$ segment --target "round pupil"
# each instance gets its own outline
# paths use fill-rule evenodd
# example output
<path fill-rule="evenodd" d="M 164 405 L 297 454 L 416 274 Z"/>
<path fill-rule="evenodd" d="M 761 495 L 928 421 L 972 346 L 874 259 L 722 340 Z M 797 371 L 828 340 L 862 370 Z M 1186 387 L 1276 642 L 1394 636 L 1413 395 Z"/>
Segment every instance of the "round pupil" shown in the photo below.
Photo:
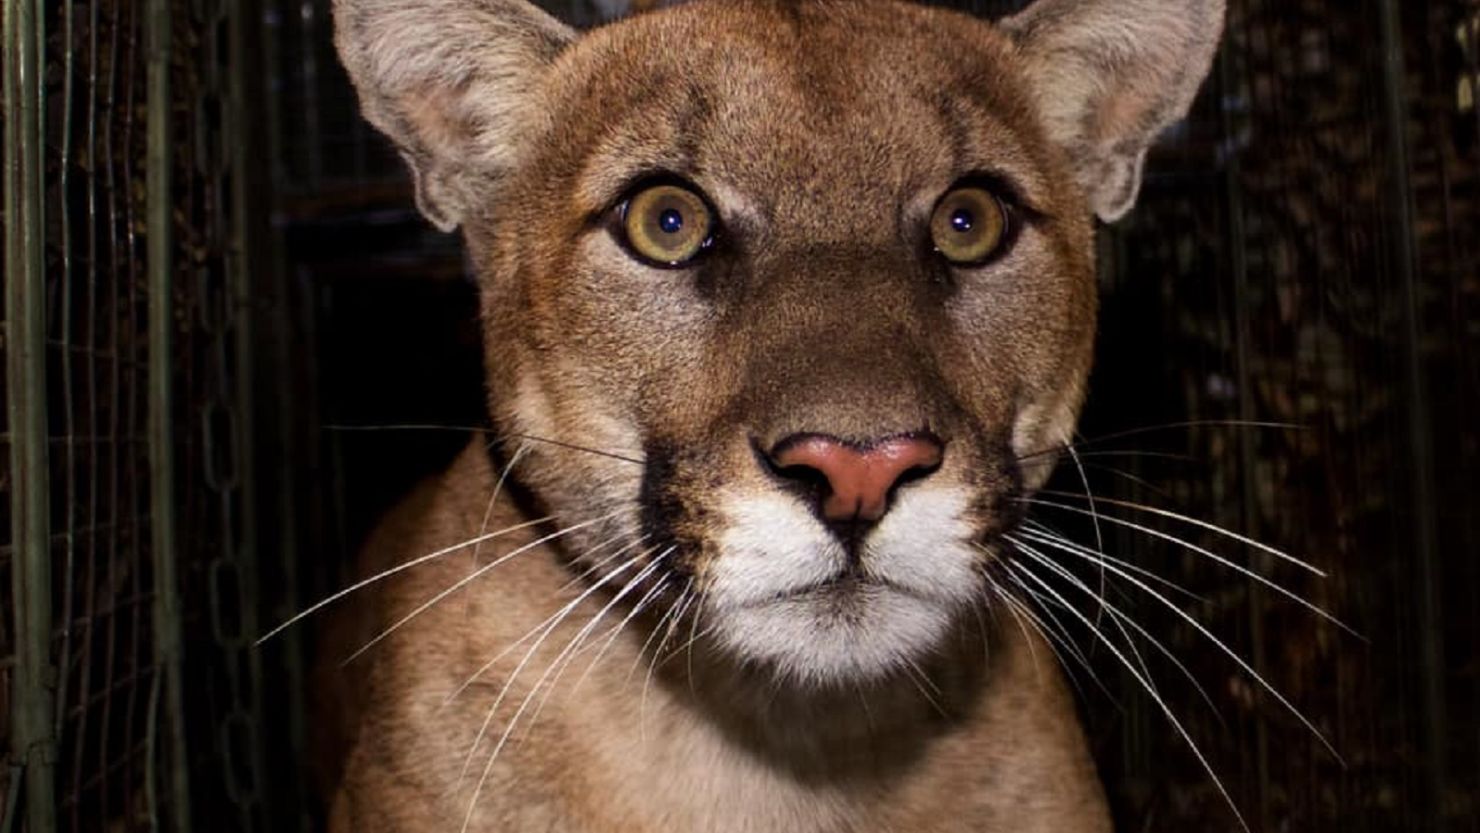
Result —
<path fill-rule="evenodd" d="M 974 227 L 974 215 L 969 209 L 963 208 L 957 208 L 950 216 L 950 223 L 953 230 L 962 233 L 968 232 Z"/>
<path fill-rule="evenodd" d="M 682 229 L 684 224 L 684 219 L 681 211 L 675 208 L 668 208 L 661 212 L 658 219 L 658 226 L 664 232 L 670 234 L 676 233 Z"/>

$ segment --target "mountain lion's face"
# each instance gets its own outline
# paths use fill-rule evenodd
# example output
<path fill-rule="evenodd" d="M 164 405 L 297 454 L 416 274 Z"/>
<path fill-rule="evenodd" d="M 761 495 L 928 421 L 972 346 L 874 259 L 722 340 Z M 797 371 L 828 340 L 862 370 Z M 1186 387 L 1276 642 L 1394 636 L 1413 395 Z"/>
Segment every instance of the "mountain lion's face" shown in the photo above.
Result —
<path fill-rule="evenodd" d="M 961 15 L 894 2 L 706 2 L 634 18 L 579 36 L 511 0 L 374 0 L 340 7 L 340 44 L 373 120 L 398 140 L 417 173 L 422 208 L 438 224 L 464 227 L 482 285 L 491 409 L 513 477 L 566 526 L 611 515 L 562 539 L 578 570 L 643 556 L 628 572 L 689 592 L 709 638 L 732 656 L 794 679 L 829 683 L 882 675 L 930 649 L 983 598 L 995 538 L 1015 521 L 1022 497 L 1042 483 L 1053 450 L 1070 438 L 1084 388 L 1095 324 L 1092 216 L 1118 217 L 1133 200 L 1146 143 L 1185 106 L 1207 60 L 1191 58 L 1192 86 L 1152 67 L 1130 67 L 1086 29 L 1110 3 L 1050 3 L 999 28 Z M 1164 21 L 1192 48 L 1217 32 Z M 1121 3 L 1153 16 L 1163 3 Z"/>

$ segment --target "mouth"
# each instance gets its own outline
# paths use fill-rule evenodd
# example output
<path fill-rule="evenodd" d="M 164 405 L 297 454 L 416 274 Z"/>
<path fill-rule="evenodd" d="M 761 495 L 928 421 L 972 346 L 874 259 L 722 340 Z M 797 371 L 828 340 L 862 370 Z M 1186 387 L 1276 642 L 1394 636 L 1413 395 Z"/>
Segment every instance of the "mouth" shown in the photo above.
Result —
<path fill-rule="evenodd" d="M 900 665 L 938 645 L 957 617 L 956 606 L 890 580 L 845 570 L 824 579 L 810 582 L 754 600 L 716 607 L 714 622 L 719 645 L 748 662 L 772 669 L 780 679 L 812 685 L 872 679 L 893 673 Z"/>
<path fill-rule="evenodd" d="M 835 605 L 847 605 L 851 603 L 862 603 L 882 594 L 896 594 L 909 597 L 917 601 L 932 604 L 941 604 L 943 600 L 934 598 L 915 589 L 879 576 L 868 574 L 854 565 L 849 565 L 830 577 L 776 593 L 766 598 L 748 602 L 740 607 L 756 609 L 791 602 L 823 602 Z"/>
<path fill-rule="evenodd" d="M 715 514 L 724 523 L 705 550 L 714 555 L 703 562 L 705 608 L 714 614 L 710 624 L 718 646 L 743 661 L 774 669 L 781 677 L 806 682 L 873 678 L 935 648 L 966 609 L 980 598 L 982 553 L 973 544 L 983 533 L 971 520 L 975 494 L 965 486 L 937 483 L 931 488 L 902 489 L 895 502 L 854 550 L 822 523 L 804 502 L 777 490 L 724 492 L 717 496 Z"/>

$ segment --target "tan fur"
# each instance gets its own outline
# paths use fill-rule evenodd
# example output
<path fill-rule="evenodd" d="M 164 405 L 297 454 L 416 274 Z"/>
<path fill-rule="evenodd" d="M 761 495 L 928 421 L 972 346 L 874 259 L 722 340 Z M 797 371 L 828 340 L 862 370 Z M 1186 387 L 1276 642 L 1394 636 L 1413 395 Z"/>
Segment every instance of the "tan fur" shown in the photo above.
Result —
<path fill-rule="evenodd" d="M 1001 28 L 954 13 L 888 1 L 709 0 L 651 12 L 577 36 L 519 0 L 336 0 L 338 44 L 370 118 L 398 142 L 417 174 L 421 207 L 441 227 L 461 226 L 481 279 L 491 421 L 504 438 L 489 455 L 480 441 L 387 520 L 366 551 L 366 574 L 547 514 L 556 520 L 415 567 L 357 596 L 327 655 L 343 655 L 496 559 L 547 534 L 562 536 L 502 563 L 401 626 L 347 674 L 327 672 L 321 689 L 347 755 L 332 806 L 334 831 L 493 830 L 616 831 L 1108 831 L 1100 788 L 1050 649 L 1016 625 L 984 584 L 1003 555 L 994 543 L 1048 473 L 1042 456 L 1071 435 L 1088 372 L 1095 317 L 1092 213 L 1118 217 L 1133 201 L 1146 146 L 1186 109 L 1210 61 L 1223 11 L 1213 0 L 1136 0 L 1136 21 L 1122 21 L 1113 0 L 1043 1 Z M 818 431 L 854 441 L 928 429 L 945 442 L 945 463 L 909 494 L 958 501 L 948 523 L 984 545 L 972 566 L 975 585 L 905 603 L 901 588 L 869 590 L 876 550 L 860 550 L 859 581 L 824 588 L 817 627 L 864 647 L 870 614 L 904 629 L 916 609 L 948 612 L 949 627 L 910 660 L 844 675 L 742 654 L 717 595 L 733 563 L 734 500 L 794 500 L 756 455 L 788 435 Z M 613 209 L 636 180 L 655 173 L 681 176 L 708 195 L 723 223 L 714 253 L 690 269 L 658 269 L 636 262 L 616 241 Z M 1017 238 L 1004 257 L 982 268 L 946 268 L 919 234 L 937 198 L 974 172 L 1012 184 Z M 598 560 L 624 542 L 637 567 L 576 605 L 520 667 L 527 644 L 510 647 L 614 569 Z M 702 595 L 668 643 L 662 620 L 682 587 Z M 584 630 L 593 637 L 548 690 L 557 658 Z M 607 639 L 640 597 L 654 601 Z M 496 465 L 508 465 L 508 485 L 495 501 Z M 480 725 L 507 684 L 480 744 Z M 586 627 L 612 601 L 605 626 Z"/>
<path fill-rule="evenodd" d="M 737 695 L 719 675 L 700 677 L 697 696 L 688 687 L 683 657 L 640 698 L 648 661 L 638 656 L 639 639 L 619 639 L 577 691 L 556 690 L 528 737 L 518 736 L 500 756 L 473 829 L 591 831 L 913 831 L 956 830 L 1107 831 L 1097 783 L 1050 649 L 1027 645 L 1015 627 L 1003 627 L 990 644 L 991 661 L 980 679 L 955 683 L 970 693 L 964 715 L 945 721 L 916 693 L 872 692 L 867 707 L 878 725 L 827 749 L 827 766 L 801 760 L 782 766 L 737 741 L 712 713 Z M 349 685 L 335 686 L 335 712 L 355 703 L 356 742 L 333 811 L 334 831 L 458 830 L 486 755 L 479 756 L 463 792 L 450 790 L 487 709 L 523 652 L 516 652 L 446 709 L 441 701 L 485 662 L 535 626 L 578 590 L 555 593 L 570 577 L 553 559 L 517 558 L 455 600 L 437 606 L 377 648 L 376 660 Z M 471 448 L 440 480 L 423 486 L 409 504 L 425 512 L 397 512 L 370 548 L 372 570 L 464 540 L 480 530 L 493 477 L 482 455 Z M 380 614 L 353 633 L 341 633 L 340 649 L 357 647 L 383 627 L 467 574 L 470 560 L 464 555 L 395 582 L 382 592 Z M 572 616 L 529 665 L 541 673 L 586 620 Z M 507 720 L 538 673 L 521 676 L 500 715 Z M 489 524 L 495 530 L 522 520 L 514 511 L 502 511 Z M 567 687 L 587 670 L 589 654 L 568 669 Z M 815 711 L 786 726 L 792 732 L 825 718 Z M 864 700 L 843 703 L 855 720 Z M 951 694 L 950 678 L 939 676 L 936 681 Z M 977 640 L 962 651 L 982 654 Z M 527 540 L 502 542 L 503 552 Z"/>

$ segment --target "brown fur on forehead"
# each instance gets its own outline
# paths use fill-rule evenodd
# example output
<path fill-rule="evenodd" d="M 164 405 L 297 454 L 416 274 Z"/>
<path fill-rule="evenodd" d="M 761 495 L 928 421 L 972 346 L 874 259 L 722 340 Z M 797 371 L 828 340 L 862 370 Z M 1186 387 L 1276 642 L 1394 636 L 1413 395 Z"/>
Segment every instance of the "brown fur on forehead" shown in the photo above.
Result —
<path fill-rule="evenodd" d="M 724 426 L 748 425 L 766 436 L 818 427 L 864 436 L 972 421 L 1007 429 L 1011 411 L 1047 396 L 1064 397 L 1069 407 L 1054 410 L 1053 431 L 1076 410 L 1094 314 L 1089 222 L 1063 161 L 1038 132 L 1015 46 L 989 24 L 951 12 L 884 0 L 845 3 L 703 0 L 595 30 L 562 52 L 547 81 L 550 130 L 499 198 L 494 225 L 468 229 L 471 248 L 481 256 L 491 346 L 490 389 L 499 412 L 512 415 L 532 400 L 509 396 L 516 388 L 539 392 L 549 424 L 526 427 L 610 442 L 657 434 L 694 441 Z M 654 274 L 601 246 L 606 236 L 592 227 L 638 174 L 668 170 L 686 174 L 710 192 L 738 237 L 763 241 L 764 250 L 734 254 L 743 279 L 730 282 L 733 299 L 699 299 L 682 272 Z M 1048 221 L 1034 235 L 1041 253 L 1000 267 L 995 290 L 973 289 L 945 304 L 905 238 L 955 178 L 974 169 L 1001 172 Z M 945 357 L 962 372 L 942 372 Z"/>
<path fill-rule="evenodd" d="M 1054 410 L 1053 432 L 1076 412 L 1094 315 L 1089 223 L 1061 161 L 1035 131 L 1011 44 L 987 24 L 949 12 L 879 0 L 828 7 L 752 0 L 711 0 L 599 29 L 571 46 L 554 68 L 552 134 L 534 153 L 504 205 L 513 212 L 494 234 L 505 241 L 506 262 L 483 270 L 493 279 L 485 309 L 501 354 L 490 363 L 495 400 L 518 378 L 542 377 L 552 417 L 574 436 L 592 436 L 592 422 L 660 414 L 662 424 L 630 427 L 696 439 L 750 406 L 770 417 L 746 423 L 768 435 L 822 425 L 861 436 L 913 430 L 954 411 L 1003 427 L 1010 410 L 1066 386 L 1068 407 Z M 689 302 L 681 273 L 618 280 L 614 274 L 641 268 L 626 262 L 590 261 L 581 229 L 614 201 L 635 172 L 686 171 L 702 184 L 717 181 L 764 215 L 767 251 L 747 253 L 743 287 L 782 295 L 747 296 L 727 308 Z M 938 296 L 882 305 L 859 303 L 863 298 L 920 294 L 931 282 L 898 243 L 900 212 L 929 184 L 937 193 L 973 167 L 1003 171 L 1052 222 L 1039 227 L 1058 280 L 1036 273 L 998 277 L 1019 298 L 1010 314 L 998 293 L 968 293 L 951 304 L 991 327 L 949 326 Z M 828 338 L 852 332 L 861 340 L 860 350 L 806 349 L 794 337 Z M 931 367 L 944 355 L 964 371 L 941 378 Z M 652 338 L 683 337 L 688 348 L 656 350 Z M 869 350 L 870 341 L 888 334 L 895 350 Z M 664 321 L 663 332 L 632 326 L 635 320 Z M 571 350 L 603 360 L 562 362 Z M 801 379 L 826 380 L 821 388 L 798 387 Z M 1026 339 L 1024 326 L 1046 336 Z"/>
<path fill-rule="evenodd" d="M 607 205 L 636 172 L 666 169 L 693 172 L 749 191 L 756 200 L 787 199 L 787 205 L 760 207 L 805 217 L 820 196 L 864 193 L 891 199 L 868 201 L 877 212 L 924 187 L 939 188 L 972 167 L 1001 169 L 1019 179 L 1029 198 L 1051 191 L 1035 149 L 1040 147 L 1011 43 L 986 23 L 952 12 L 884 0 L 842 3 L 711 0 L 636 18 L 597 30 L 571 48 L 556 67 L 554 103 L 556 135 L 543 146 L 544 175 L 579 171 L 578 209 L 589 213 Z M 599 121 L 579 117 L 594 109 L 604 113 Z M 776 187 L 784 171 L 788 188 Z"/>

